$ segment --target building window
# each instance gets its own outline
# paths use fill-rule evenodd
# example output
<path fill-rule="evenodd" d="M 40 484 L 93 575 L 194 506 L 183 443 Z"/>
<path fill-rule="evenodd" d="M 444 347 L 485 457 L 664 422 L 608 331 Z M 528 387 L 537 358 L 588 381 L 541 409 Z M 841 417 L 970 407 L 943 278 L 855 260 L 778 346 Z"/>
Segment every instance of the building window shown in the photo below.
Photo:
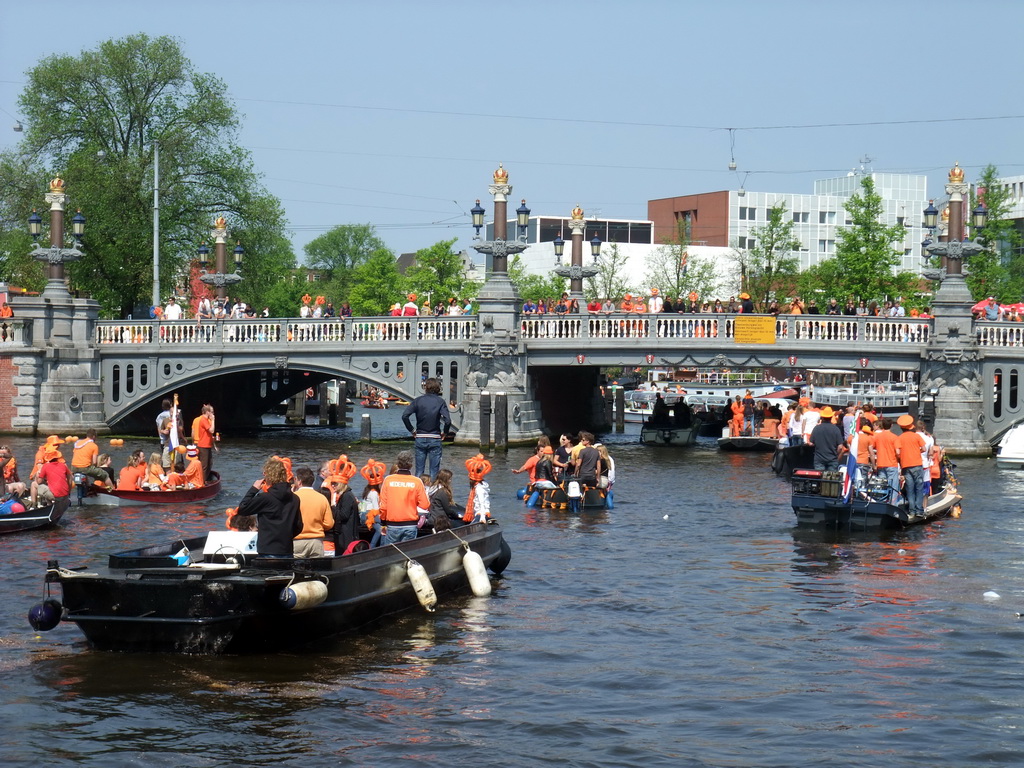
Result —
<path fill-rule="evenodd" d="M 752 237 L 740 236 L 737 241 L 737 245 L 739 249 L 751 249 L 755 248 L 756 244 L 756 239 Z"/>
<path fill-rule="evenodd" d="M 835 224 L 836 213 L 833 211 L 819 211 L 819 224 Z"/>
<path fill-rule="evenodd" d="M 739 219 L 752 221 L 756 220 L 756 207 L 739 207 Z"/>
<path fill-rule="evenodd" d="M 641 224 L 631 223 L 629 231 L 629 243 L 638 243 L 649 244 L 653 243 L 652 225 L 648 223 Z"/>
<path fill-rule="evenodd" d="M 818 242 L 818 251 L 826 253 L 833 253 L 835 249 L 835 241 L 828 239 L 820 239 Z"/>
<path fill-rule="evenodd" d="M 809 223 L 809 212 L 793 212 L 792 217 L 792 221 L 795 223 Z"/>

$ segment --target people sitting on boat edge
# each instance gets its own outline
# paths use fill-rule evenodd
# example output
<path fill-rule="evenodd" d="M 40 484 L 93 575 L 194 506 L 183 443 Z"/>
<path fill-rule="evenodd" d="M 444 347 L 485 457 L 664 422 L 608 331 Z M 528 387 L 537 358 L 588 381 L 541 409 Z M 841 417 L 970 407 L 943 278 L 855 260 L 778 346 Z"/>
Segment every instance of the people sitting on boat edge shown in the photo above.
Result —
<path fill-rule="evenodd" d="M 73 477 L 68 466 L 61 460 L 62 456 L 59 450 L 55 448 L 49 448 L 43 455 L 43 463 L 39 470 L 30 490 L 30 507 L 49 505 L 61 499 L 70 498 L 70 490 L 74 485 Z"/>
<path fill-rule="evenodd" d="M 73 473 L 86 476 L 91 478 L 104 488 L 113 489 L 115 484 L 110 481 L 109 475 L 98 467 L 97 460 L 100 452 L 95 440 L 97 434 L 95 428 L 89 428 L 86 432 L 86 436 L 73 444 L 73 451 L 71 467 Z"/>
<path fill-rule="evenodd" d="M 10 447 L 4 445 L 0 447 L 0 467 L 2 467 L 2 481 L 3 485 L 2 489 L 3 495 L 18 498 L 22 497 L 28 493 L 28 487 L 25 483 L 21 481 L 17 471 L 17 461 Z"/>
<path fill-rule="evenodd" d="M 176 471 L 168 473 L 164 490 L 192 489 L 205 487 L 203 468 L 197 447 L 189 444 L 186 448 L 186 457 L 187 461 L 182 471 Z M 181 456 L 179 452 L 175 452 L 175 457 Z"/>

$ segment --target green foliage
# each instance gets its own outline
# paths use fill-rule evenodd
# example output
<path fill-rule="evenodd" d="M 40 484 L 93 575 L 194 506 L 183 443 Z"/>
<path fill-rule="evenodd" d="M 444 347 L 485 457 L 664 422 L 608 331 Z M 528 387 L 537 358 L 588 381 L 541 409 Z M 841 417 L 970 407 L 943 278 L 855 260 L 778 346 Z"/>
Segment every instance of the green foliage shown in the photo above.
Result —
<path fill-rule="evenodd" d="M 976 301 L 993 294 L 1002 303 L 1017 303 L 1024 294 L 1024 257 L 1021 234 L 1009 216 L 1013 202 L 1008 188 L 997 182 L 999 175 L 995 166 L 990 164 L 983 169 L 976 186 L 978 193 L 972 196 L 970 203 L 972 209 L 980 202 L 984 202 L 988 212 L 988 219 L 985 227 L 977 236 L 977 242 L 988 247 L 984 253 L 970 258 L 966 270 L 966 281 Z"/>
<path fill-rule="evenodd" d="M 303 280 L 296 280 L 286 278 L 277 280 L 262 293 L 262 301 L 252 305 L 258 313 L 265 307 L 269 308 L 271 317 L 297 317 L 301 303 L 301 297 L 309 291 L 311 284 Z"/>
<path fill-rule="evenodd" d="M 553 298 L 557 298 L 568 289 L 567 280 L 557 275 L 553 272 L 543 275 L 527 274 L 518 253 L 516 254 L 508 266 L 508 273 L 510 281 L 514 284 L 522 301 L 530 300 L 537 302 L 542 299 L 547 301 Z"/>
<path fill-rule="evenodd" d="M 801 242 L 793 236 L 794 222 L 786 217 L 786 204 L 780 201 L 769 209 L 765 226 L 752 228 L 749 234 L 754 240 L 754 246 L 744 251 L 738 251 L 736 259 L 741 273 L 741 288 L 750 294 L 755 303 L 765 308 L 772 298 L 790 284 L 799 272 L 799 260 L 789 254 L 801 247 Z"/>
<path fill-rule="evenodd" d="M 28 124 L 17 154 L 29 158 L 26 171 L 16 174 L 6 159 L 0 166 L 0 210 L 3 229 L 22 228 L 31 207 L 43 208 L 41 178 L 60 174 L 67 184 L 70 211 L 80 207 L 86 216 L 85 259 L 67 268 L 71 288 L 93 294 L 106 313 L 123 315 L 151 302 L 154 144 L 159 143 L 161 285 L 165 298 L 174 283 L 185 285 L 195 250 L 218 215 L 226 216 L 232 239 L 244 240 L 253 288 L 243 283 L 239 294 L 255 303 L 260 292 L 294 260 L 283 234 L 285 221 L 280 206 L 260 185 L 248 153 L 234 143 L 238 120 L 224 83 L 212 75 L 196 72 L 174 39 L 140 34 L 106 42 L 77 56 L 55 55 L 45 59 L 27 73 L 28 83 L 19 102 Z M 33 181 L 32 193 L 26 197 L 26 182 Z"/>
<path fill-rule="evenodd" d="M 614 243 L 603 248 L 599 263 L 600 271 L 596 276 L 586 279 L 584 285 L 584 294 L 588 301 L 596 299 L 600 300 L 609 299 L 617 303 L 621 300 L 625 293 L 637 291 L 627 281 L 625 273 L 627 258 L 620 251 L 618 243 Z"/>
<path fill-rule="evenodd" d="M 380 248 L 374 252 L 354 270 L 351 276 L 352 287 L 348 294 L 348 299 L 354 316 L 386 315 L 393 303 L 405 303 L 406 280 L 398 271 L 394 254 L 385 248 Z"/>
<path fill-rule="evenodd" d="M 479 283 L 465 279 L 462 256 L 451 249 L 457 239 L 438 242 L 432 246 L 416 251 L 414 265 L 406 270 L 406 281 L 410 289 L 425 299 L 429 297 L 432 305 L 436 305 L 439 301 L 447 303 L 449 298 L 461 299 L 475 296 L 480 287 Z"/>
<path fill-rule="evenodd" d="M 369 224 L 339 225 L 313 240 L 304 247 L 307 267 L 323 272 L 323 280 L 329 286 L 326 290 L 334 297 L 347 297 L 353 282 L 355 271 L 369 260 L 373 254 L 386 249 L 386 245 L 376 234 L 374 227 Z"/>
<path fill-rule="evenodd" d="M 885 225 L 882 220 L 883 214 L 882 197 L 875 191 L 874 180 L 866 175 L 861 182 L 862 192 L 851 196 L 845 203 L 846 215 L 852 225 L 838 231 L 835 256 L 823 262 L 801 278 L 802 291 L 812 297 L 817 290 L 826 296 L 850 297 L 857 301 L 883 300 L 887 297 L 903 296 L 916 290 L 919 278 L 910 272 L 893 273 L 901 260 L 906 229 L 900 225 Z"/>
<path fill-rule="evenodd" d="M 647 281 L 651 287 L 658 287 L 664 297 L 674 300 L 680 296 L 688 296 L 690 292 L 695 292 L 702 297 L 711 297 L 719 290 L 717 272 L 712 261 L 689 255 L 691 241 L 688 222 L 678 220 L 676 230 L 671 238 L 667 239 L 664 244 L 650 253 L 646 258 Z"/>

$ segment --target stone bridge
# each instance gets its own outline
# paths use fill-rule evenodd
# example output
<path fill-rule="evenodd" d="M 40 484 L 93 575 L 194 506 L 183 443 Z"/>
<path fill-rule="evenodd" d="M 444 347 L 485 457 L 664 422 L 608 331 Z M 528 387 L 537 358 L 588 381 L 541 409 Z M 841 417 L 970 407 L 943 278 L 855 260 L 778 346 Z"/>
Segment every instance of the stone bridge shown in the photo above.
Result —
<path fill-rule="evenodd" d="M 737 315 L 645 315 L 614 313 L 559 316 L 515 316 L 512 332 L 497 336 L 477 316 L 429 318 L 260 319 L 236 321 L 109 321 L 71 322 L 69 343 L 52 350 L 57 323 L 47 316 L 12 320 L 0 333 L 0 355 L 11 368 L 12 394 L 7 430 L 59 430 L 86 421 L 117 430 L 148 429 L 161 399 L 176 392 L 189 407 L 212 401 L 227 423 L 257 425 L 261 414 L 293 394 L 331 378 L 354 380 L 412 399 L 426 376 L 438 377 L 451 402 L 462 404 L 466 439 L 478 439 L 472 431 L 482 395 L 507 390 L 512 414 L 509 437 L 528 439 L 545 428 L 596 423 L 601 367 L 670 366 L 748 368 L 841 368 L 865 371 L 915 371 L 923 381 L 922 398 L 934 398 L 957 378 L 928 377 L 928 357 L 941 361 L 943 350 L 935 347 L 933 320 L 782 315 L 769 322 L 775 332 L 754 342 L 736 335 Z M 975 322 L 970 332 L 981 372 L 980 412 L 969 414 L 986 440 L 994 439 L 1024 415 L 1021 387 L 1024 370 L 1024 328 L 1017 324 Z M 954 372 L 962 354 L 951 361 Z"/>

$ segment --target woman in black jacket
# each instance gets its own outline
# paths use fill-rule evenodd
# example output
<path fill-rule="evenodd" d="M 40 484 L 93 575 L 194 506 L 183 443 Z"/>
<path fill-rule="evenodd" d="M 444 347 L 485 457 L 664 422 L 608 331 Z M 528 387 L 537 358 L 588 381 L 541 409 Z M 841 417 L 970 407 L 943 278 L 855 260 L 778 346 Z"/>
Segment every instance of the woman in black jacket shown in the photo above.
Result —
<path fill-rule="evenodd" d="M 463 524 L 462 517 L 465 511 L 453 501 L 453 495 L 450 483 L 453 476 L 450 470 L 442 469 L 438 473 L 435 484 L 431 489 L 430 521 L 435 531 L 443 530 Z"/>

